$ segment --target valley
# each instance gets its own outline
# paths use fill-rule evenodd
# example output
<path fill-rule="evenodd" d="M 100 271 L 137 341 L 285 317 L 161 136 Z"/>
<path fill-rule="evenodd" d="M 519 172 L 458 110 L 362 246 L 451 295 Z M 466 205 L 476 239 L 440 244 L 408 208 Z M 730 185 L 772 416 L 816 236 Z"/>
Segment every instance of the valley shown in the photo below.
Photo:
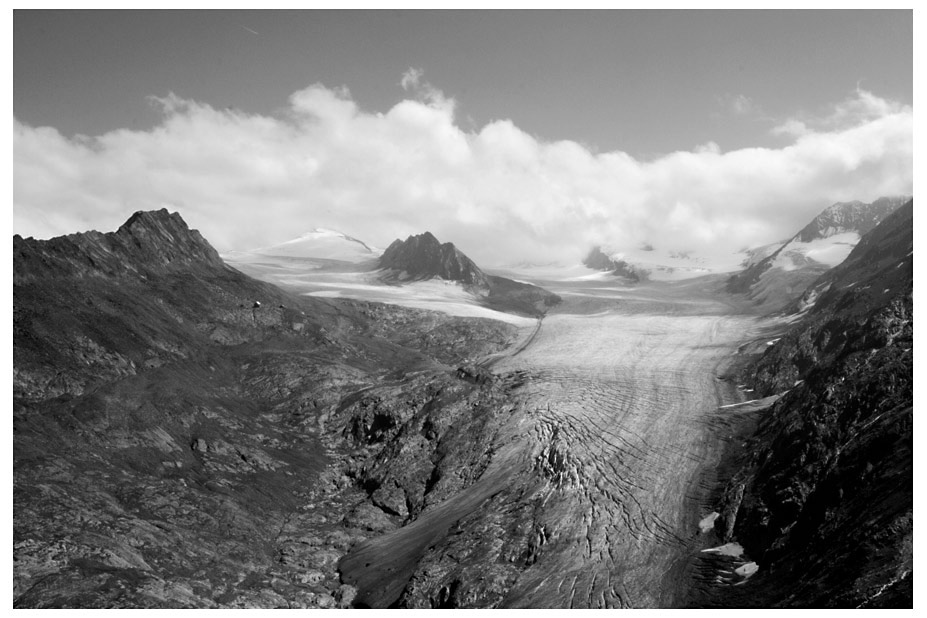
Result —
<path fill-rule="evenodd" d="M 769 313 L 749 295 L 732 294 L 725 275 L 632 283 L 610 274 L 553 268 L 484 274 L 455 247 L 425 234 L 391 246 L 405 262 L 384 273 L 364 266 L 259 257 L 235 269 L 175 213 L 138 212 L 114 233 L 89 232 L 43 241 L 14 237 L 14 607 L 568 608 L 731 607 L 817 605 L 890 607 L 911 604 L 912 202 L 861 238 L 843 264 L 816 280 L 791 313 Z M 440 269 L 463 272 L 474 284 L 448 280 Z M 836 555 L 834 569 L 819 567 Z"/>
<path fill-rule="evenodd" d="M 343 576 L 360 587 L 360 600 L 374 607 L 395 604 L 408 607 L 455 606 L 544 607 L 665 607 L 677 604 L 688 562 L 708 541 L 700 536 L 698 522 L 711 512 L 707 489 L 738 412 L 718 408 L 748 398 L 723 376 L 736 359 L 737 348 L 754 337 L 764 323 L 717 295 L 718 278 L 708 279 L 607 290 L 600 282 L 541 283 L 566 300 L 547 315 L 529 345 L 492 365 L 495 374 L 519 376 L 521 384 L 510 393 L 517 403 L 510 419 L 493 439 L 498 453 L 479 483 L 444 504 L 401 529 L 356 547 L 341 564 Z M 382 585 L 392 577 L 410 578 L 411 584 Z"/>

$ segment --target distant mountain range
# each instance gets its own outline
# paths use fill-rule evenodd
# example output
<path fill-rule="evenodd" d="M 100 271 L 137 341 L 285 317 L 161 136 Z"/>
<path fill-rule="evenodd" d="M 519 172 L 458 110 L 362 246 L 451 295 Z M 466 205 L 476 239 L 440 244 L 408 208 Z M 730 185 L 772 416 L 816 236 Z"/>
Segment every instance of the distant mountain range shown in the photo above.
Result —
<path fill-rule="evenodd" d="M 748 295 L 753 301 L 770 309 L 779 309 L 802 292 L 816 277 L 845 259 L 861 236 L 873 228 L 889 214 L 911 198 L 906 196 L 880 198 L 871 203 L 856 201 L 836 203 L 823 211 L 796 234 L 787 240 L 756 247 L 746 248 L 729 256 L 719 255 L 708 256 L 689 251 L 670 251 L 648 242 L 632 248 L 593 247 L 581 262 L 594 270 L 605 271 L 630 283 L 636 283 L 648 280 L 677 280 L 707 275 L 734 272 L 727 284 L 728 291 Z"/>

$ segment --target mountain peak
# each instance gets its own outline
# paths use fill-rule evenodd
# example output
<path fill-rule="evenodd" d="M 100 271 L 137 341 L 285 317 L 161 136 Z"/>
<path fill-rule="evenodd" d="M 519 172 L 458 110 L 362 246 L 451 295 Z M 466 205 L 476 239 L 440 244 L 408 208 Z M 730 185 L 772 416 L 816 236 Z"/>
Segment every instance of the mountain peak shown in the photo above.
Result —
<path fill-rule="evenodd" d="M 186 228 L 186 224 L 178 213 L 170 213 L 165 207 L 158 210 L 146 211 L 135 211 L 130 217 L 121 227 L 132 229 L 133 228 L 147 228 L 154 227 L 175 226 L 180 225 Z"/>
<path fill-rule="evenodd" d="M 798 233 L 797 237 L 800 242 L 808 242 L 820 238 L 826 238 L 845 232 L 855 232 L 861 236 L 865 234 L 875 227 L 890 214 L 911 199 L 911 196 L 888 196 L 877 199 L 870 203 L 865 203 L 858 200 L 836 203 L 827 208 L 818 215 L 804 228 Z"/>
<path fill-rule="evenodd" d="M 380 251 L 359 239 L 334 229 L 317 227 L 310 230 L 291 240 L 247 252 L 248 254 L 257 255 L 290 258 L 326 260 L 342 262 L 362 262 L 374 258 Z"/>
<path fill-rule="evenodd" d="M 422 234 L 410 236 L 404 241 L 396 239 L 381 256 L 378 264 L 379 268 L 396 271 L 398 278 L 421 279 L 440 278 L 480 287 L 488 287 L 487 278 L 474 262 L 461 252 L 450 242 L 442 244 L 434 235 L 427 231 Z"/>
<path fill-rule="evenodd" d="M 156 211 L 137 211 L 115 232 L 103 233 L 91 231 L 43 240 L 14 238 L 15 276 L 21 278 L 38 275 L 70 276 L 117 275 L 158 270 L 168 270 L 181 266 L 201 266 L 215 268 L 226 268 L 215 249 L 195 230 L 190 229 L 179 214 L 160 209 Z"/>

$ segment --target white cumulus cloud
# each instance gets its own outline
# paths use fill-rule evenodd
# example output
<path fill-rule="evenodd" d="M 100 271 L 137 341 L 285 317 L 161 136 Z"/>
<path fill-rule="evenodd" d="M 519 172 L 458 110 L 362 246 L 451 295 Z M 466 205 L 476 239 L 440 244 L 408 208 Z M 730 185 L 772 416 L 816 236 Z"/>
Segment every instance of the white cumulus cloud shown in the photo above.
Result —
<path fill-rule="evenodd" d="M 595 153 L 574 141 L 541 141 L 508 120 L 493 121 L 475 130 L 463 130 L 455 120 L 454 101 L 426 82 L 420 70 L 409 69 L 400 85 L 415 95 L 384 112 L 361 111 L 347 89 L 313 85 L 290 95 L 288 111 L 275 117 L 222 109 L 170 95 L 156 100 L 163 111 L 162 123 L 148 131 L 117 130 L 91 138 L 66 138 L 53 128 L 27 126 L 14 118 L 14 232 L 44 238 L 88 229 L 115 230 L 134 210 L 163 207 L 176 210 L 220 250 L 252 248 L 289 240 L 314 227 L 335 228 L 383 247 L 395 238 L 429 230 L 443 241 L 452 241 L 480 264 L 495 265 L 524 261 L 576 261 L 594 244 L 635 247 L 645 241 L 670 250 L 718 252 L 771 242 L 792 234 L 826 206 L 837 201 L 912 192 L 913 113 L 910 108 L 862 91 L 819 116 L 781 125 L 790 142 L 781 148 L 753 148 L 724 152 L 714 143 L 643 162 L 624 152 Z"/>

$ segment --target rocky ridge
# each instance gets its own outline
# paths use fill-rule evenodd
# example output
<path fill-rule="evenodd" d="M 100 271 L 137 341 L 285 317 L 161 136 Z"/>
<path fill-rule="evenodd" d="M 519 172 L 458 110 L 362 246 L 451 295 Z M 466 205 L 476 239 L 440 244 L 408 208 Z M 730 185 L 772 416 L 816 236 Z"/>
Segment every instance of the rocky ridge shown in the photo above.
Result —
<path fill-rule="evenodd" d="M 22 281 L 37 277 L 72 276 L 98 276 L 143 275 L 150 272 L 161 272 L 190 268 L 227 268 L 217 253 L 198 231 L 189 229 L 179 214 L 163 210 L 135 213 L 114 233 L 89 232 L 73 234 L 44 241 L 14 235 L 14 281 Z"/>
<path fill-rule="evenodd" d="M 848 202 L 838 202 L 826 209 L 817 216 L 795 236 L 801 242 L 809 242 L 815 239 L 828 237 L 845 232 L 855 232 L 864 235 L 874 228 L 889 215 L 910 200 L 912 196 L 891 196 L 879 198 L 870 203 L 865 203 L 857 200 Z"/>
<path fill-rule="evenodd" d="M 734 593 L 708 603 L 762 607 L 912 607 L 913 536 L 913 201 L 909 201 L 863 237 L 844 263 L 823 276 L 807 293 L 801 320 L 760 358 L 743 378 L 761 396 L 783 393 L 762 415 L 755 435 L 748 442 L 723 497 L 719 527 L 726 541 L 737 540 L 760 565 L 760 573 Z"/>
<path fill-rule="evenodd" d="M 742 271 L 731 276 L 726 283 L 726 288 L 729 293 L 743 294 L 773 311 L 783 309 L 804 292 L 815 280 L 829 269 L 831 265 L 819 262 L 809 255 L 804 245 L 848 233 L 854 238 L 846 238 L 845 243 L 852 243 L 856 237 L 866 234 L 890 214 L 905 203 L 911 197 L 882 197 L 868 204 L 858 201 L 836 203 L 823 211 L 791 238 L 764 258 L 756 261 Z M 776 266 L 784 262 L 786 267 Z"/>

